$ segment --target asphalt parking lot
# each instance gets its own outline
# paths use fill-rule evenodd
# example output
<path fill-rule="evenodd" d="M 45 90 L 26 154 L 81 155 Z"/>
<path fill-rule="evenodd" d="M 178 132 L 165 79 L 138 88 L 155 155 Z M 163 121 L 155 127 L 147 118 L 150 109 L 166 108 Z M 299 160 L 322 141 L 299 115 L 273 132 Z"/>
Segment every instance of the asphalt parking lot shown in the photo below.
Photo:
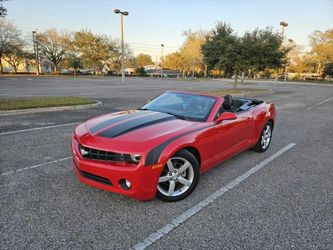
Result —
<path fill-rule="evenodd" d="M 79 183 L 71 167 L 69 141 L 75 125 L 93 116 L 118 110 L 136 108 L 165 90 L 204 90 L 230 87 L 229 81 L 190 81 L 147 79 L 129 79 L 125 85 L 117 78 L 66 78 L 2 77 L 0 81 L 0 98 L 54 95 L 72 95 L 85 96 L 103 101 L 103 107 L 80 110 L 0 116 L 0 202 L 1 206 L 0 221 L 0 249 L 128 249 L 136 246 L 154 249 L 333 249 L 333 243 L 333 86 L 275 83 L 250 81 L 248 87 L 267 88 L 272 91 L 255 97 L 276 103 L 278 115 L 270 148 L 262 154 L 251 151 L 244 152 L 202 175 L 195 192 L 185 200 L 175 203 L 165 203 L 156 199 L 148 202 L 139 202 L 126 197 L 89 187 Z M 245 173 L 257 167 L 257 171 L 250 175 Z M 246 174 L 247 178 L 237 179 Z M 280 149 L 286 149 L 282 154 Z"/>

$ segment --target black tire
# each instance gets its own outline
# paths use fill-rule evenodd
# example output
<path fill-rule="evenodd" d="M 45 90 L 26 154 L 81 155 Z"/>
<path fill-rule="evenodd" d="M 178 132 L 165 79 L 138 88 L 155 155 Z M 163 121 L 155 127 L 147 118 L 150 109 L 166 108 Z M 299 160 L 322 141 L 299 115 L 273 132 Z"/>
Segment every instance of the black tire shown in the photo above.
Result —
<path fill-rule="evenodd" d="M 264 126 L 256 144 L 254 148 L 253 149 L 258 152 L 265 152 L 269 147 L 272 139 L 273 125 L 271 121 L 268 121 Z M 262 141 L 263 140 L 263 136 L 265 136 L 265 132 L 267 128 L 268 127 L 269 127 L 270 135 L 270 139 L 267 145 L 265 144 L 264 146 Z"/>
<path fill-rule="evenodd" d="M 168 160 L 168 164 L 166 164 L 160 176 L 160 181 L 162 177 L 164 178 L 169 178 L 169 180 L 163 181 L 158 183 L 157 188 L 157 192 L 156 197 L 164 201 L 171 202 L 175 202 L 184 199 L 192 193 L 196 187 L 199 181 L 200 175 L 199 164 L 197 160 L 193 155 L 193 154 L 186 150 L 181 150 L 176 153 Z M 169 176 L 174 173 L 168 170 L 170 170 L 168 165 L 170 160 L 174 169 L 179 173 L 175 173 L 175 176 Z M 165 193 L 170 190 L 171 182 L 175 183 L 174 184 L 174 192 L 171 196 Z M 183 172 L 178 171 L 179 170 L 187 164 L 186 161 L 191 165 Z M 180 181 L 184 181 L 184 177 L 187 181 L 191 180 L 191 184 L 187 186 Z M 182 165 L 181 163 L 186 163 Z M 177 179 L 175 180 L 171 178 Z M 179 188 L 177 191 L 177 187 Z"/>

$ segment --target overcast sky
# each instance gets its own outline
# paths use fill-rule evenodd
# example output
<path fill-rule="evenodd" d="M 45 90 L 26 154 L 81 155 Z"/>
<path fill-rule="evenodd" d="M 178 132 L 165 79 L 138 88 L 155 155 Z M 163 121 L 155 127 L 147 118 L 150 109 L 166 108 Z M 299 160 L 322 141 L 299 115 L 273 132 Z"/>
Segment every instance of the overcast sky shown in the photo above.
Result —
<path fill-rule="evenodd" d="M 168 0 L 125 0 L 121 1 L 103 0 L 10 0 L 4 4 L 8 11 L 7 18 L 11 20 L 26 34 L 34 29 L 41 31 L 52 28 L 74 31 L 82 29 L 88 29 L 94 32 L 108 35 L 114 38 L 120 38 L 120 16 L 113 13 L 113 9 L 118 8 L 129 11 L 129 16 L 125 16 L 125 41 L 130 44 L 135 53 L 148 53 L 154 58 L 160 55 L 160 44 L 165 43 L 165 53 L 172 52 L 176 50 L 184 40 L 182 32 L 189 29 L 196 30 L 200 29 L 211 30 L 218 21 L 225 21 L 231 24 L 237 33 L 241 34 L 248 30 L 252 30 L 258 27 L 272 26 L 278 30 L 280 21 L 285 21 L 290 24 L 286 29 L 287 38 L 292 38 L 297 44 L 307 45 L 307 36 L 315 30 L 325 30 L 333 27 L 333 0 L 263 0 L 259 1 L 243 0 Z"/>

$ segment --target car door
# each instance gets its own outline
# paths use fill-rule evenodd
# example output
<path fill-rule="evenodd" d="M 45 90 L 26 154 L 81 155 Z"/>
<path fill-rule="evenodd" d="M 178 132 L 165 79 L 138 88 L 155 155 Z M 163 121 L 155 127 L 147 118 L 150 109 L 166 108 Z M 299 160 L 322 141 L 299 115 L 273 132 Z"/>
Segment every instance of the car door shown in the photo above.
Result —
<path fill-rule="evenodd" d="M 251 125 L 252 119 L 251 113 L 248 111 L 244 111 L 246 112 L 237 113 L 237 118 L 234 120 L 227 120 L 217 124 L 213 128 L 215 135 L 215 158 L 216 162 L 220 162 L 234 154 L 243 150 L 248 146 Z"/>

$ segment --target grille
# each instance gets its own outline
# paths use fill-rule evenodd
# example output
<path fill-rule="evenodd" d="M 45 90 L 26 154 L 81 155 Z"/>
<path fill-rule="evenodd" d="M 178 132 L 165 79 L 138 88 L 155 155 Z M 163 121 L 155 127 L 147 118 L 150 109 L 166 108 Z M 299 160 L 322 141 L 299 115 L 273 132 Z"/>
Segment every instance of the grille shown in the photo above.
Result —
<path fill-rule="evenodd" d="M 82 146 L 81 144 L 80 147 L 80 152 L 83 158 L 86 159 L 98 160 L 105 161 L 109 161 L 128 162 L 133 162 L 130 156 L 131 155 L 111 152 L 94 149 Z"/>
<path fill-rule="evenodd" d="M 113 186 L 111 182 L 111 181 L 106 178 L 96 175 L 80 170 L 76 164 L 74 160 L 73 161 L 74 165 L 79 172 L 81 176 L 82 176 L 88 179 L 105 184 L 111 186 Z"/>
<path fill-rule="evenodd" d="M 113 186 L 111 182 L 106 178 L 95 175 L 84 171 L 79 170 L 80 174 L 84 177 L 91 180 L 105 184 L 111 186 Z"/>

